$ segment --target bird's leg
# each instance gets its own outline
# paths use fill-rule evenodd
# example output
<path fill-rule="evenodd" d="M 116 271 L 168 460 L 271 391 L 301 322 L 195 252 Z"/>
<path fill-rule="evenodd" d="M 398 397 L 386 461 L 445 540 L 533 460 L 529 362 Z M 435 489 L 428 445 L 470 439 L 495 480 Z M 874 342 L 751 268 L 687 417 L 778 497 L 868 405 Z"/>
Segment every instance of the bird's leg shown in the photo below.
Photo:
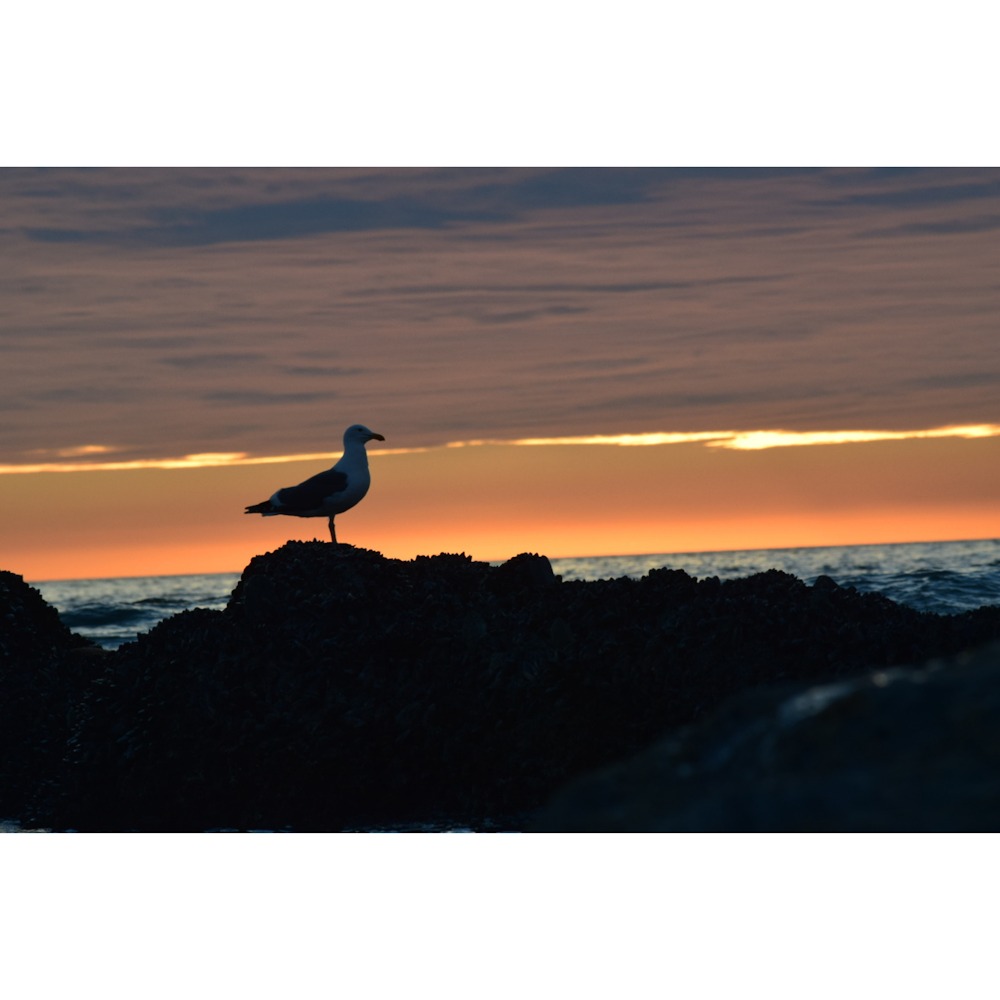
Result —
<path fill-rule="evenodd" d="M 329 527 L 331 538 L 332 544 L 337 544 L 337 541 L 335 529 L 334 516 L 330 515 L 329 518 Z"/>

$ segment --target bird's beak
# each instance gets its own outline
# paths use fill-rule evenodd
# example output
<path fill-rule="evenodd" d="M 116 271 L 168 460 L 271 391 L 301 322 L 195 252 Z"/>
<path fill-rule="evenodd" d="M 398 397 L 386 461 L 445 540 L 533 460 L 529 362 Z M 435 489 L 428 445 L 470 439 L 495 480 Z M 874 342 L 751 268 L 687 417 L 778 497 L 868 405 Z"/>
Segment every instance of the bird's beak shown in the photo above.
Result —
<path fill-rule="evenodd" d="M 376 433 L 371 433 L 369 440 L 373 439 L 381 441 L 384 441 L 385 439 L 383 435 Z"/>

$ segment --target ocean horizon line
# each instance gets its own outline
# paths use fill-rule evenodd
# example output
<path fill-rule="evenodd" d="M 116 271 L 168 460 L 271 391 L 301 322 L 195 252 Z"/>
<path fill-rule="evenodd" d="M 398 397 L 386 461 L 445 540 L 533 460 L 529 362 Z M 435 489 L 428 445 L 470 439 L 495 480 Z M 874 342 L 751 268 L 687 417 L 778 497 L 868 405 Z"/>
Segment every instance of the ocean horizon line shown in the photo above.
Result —
<path fill-rule="evenodd" d="M 903 546 L 957 544 L 1000 541 L 999 535 L 976 538 L 922 540 L 895 542 L 870 542 L 827 545 L 804 545 L 664 551 L 658 552 L 612 553 L 569 556 L 549 556 L 542 552 L 551 562 L 621 559 L 650 559 L 664 557 L 720 556 L 729 553 L 789 552 L 898 547 Z M 221 570 L 206 572 L 120 575 L 101 577 L 72 577 L 24 579 L 29 584 L 68 583 L 78 581 L 165 579 L 219 576 L 241 574 L 249 563 L 239 569 Z M 487 559 L 474 561 L 500 565 L 509 560 L 505 559 Z M 467 553 L 420 553 L 417 555 L 463 554 Z"/>

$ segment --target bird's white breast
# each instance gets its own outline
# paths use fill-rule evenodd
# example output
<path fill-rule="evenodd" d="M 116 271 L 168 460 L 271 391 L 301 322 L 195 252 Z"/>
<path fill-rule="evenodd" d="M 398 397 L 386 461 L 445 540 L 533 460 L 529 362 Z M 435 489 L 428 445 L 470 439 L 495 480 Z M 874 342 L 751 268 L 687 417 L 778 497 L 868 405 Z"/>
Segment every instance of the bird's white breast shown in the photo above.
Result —
<path fill-rule="evenodd" d="M 324 508 L 330 515 L 341 513 L 356 505 L 366 494 L 370 486 L 370 474 L 367 466 L 359 469 L 344 470 L 348 475 L 348 484 L 345 490 L 325 499 Z"/>
<path fill-rule="evenodd" d="M 323 509 L 330 515 L 341 513 L 356 505 L 366 494 L 370 485 L 370 475 L 367 454 L 362 443 L 345 442 L 345 452 L 341 459 L 334 465 L 333 470 L 345 473 L 348 481 L 346 489 L 325 500 Z"/>

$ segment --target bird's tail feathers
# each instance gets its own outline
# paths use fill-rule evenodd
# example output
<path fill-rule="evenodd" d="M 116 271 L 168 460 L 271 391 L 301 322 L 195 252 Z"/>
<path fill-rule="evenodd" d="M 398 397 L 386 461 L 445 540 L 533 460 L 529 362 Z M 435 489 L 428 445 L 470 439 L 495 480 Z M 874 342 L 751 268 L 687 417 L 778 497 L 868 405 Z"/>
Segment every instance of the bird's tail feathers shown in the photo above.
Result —
<path fill-rule="evenodd" d="M 266 516 L 277 513 L 274 509 L 272 502 L 269 500 L 245 508 L 245 513 L 259 513 Z"/>

